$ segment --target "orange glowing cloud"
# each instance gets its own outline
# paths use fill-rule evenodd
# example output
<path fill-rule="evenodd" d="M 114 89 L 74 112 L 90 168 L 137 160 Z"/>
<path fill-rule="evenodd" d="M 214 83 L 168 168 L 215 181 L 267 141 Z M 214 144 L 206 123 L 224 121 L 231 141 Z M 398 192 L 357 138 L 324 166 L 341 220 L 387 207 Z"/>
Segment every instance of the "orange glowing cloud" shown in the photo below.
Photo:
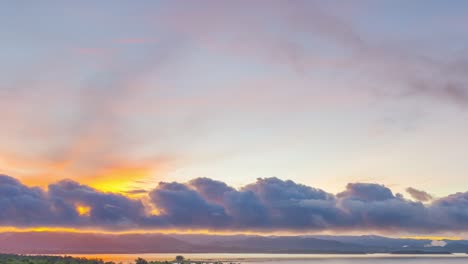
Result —
<path fill-rule="evenodd" d="M 95 174 L 89 176 L 84 179 L 85 182 L 89 181 L 89 185 L 97 189 L 102 191 L 117 192 L 124 192 L 133 189 L 137 188 L 140 184 L 137 182 L 143 181 L 154 175 L 153 174 L 157 169 L 152 166 L 118 166 L 116 167 L 104 168 Z"/>
<path fill-rule="evenodd" d="M 90 214 L 91 208 L 89 206 L 81 205 L 77 205 L 76 208 L 77 213 L 81 216 L 90 216 Z"/>
<path fill-rule="evenodd" d="M 85 161 L 80 159 L 80 156 L 72 156 L 56 161 L 44 159 L 30 159 L 5 153 L 0 155 L 0 165 L 3 169 L 2 173 L 6 174 L 17 175 L 23 182 L 29 186 L 34 186 L 47 187 L 49 184 L 65 178 L 77 180 L 99 190 L 108 192 L 131 193 L 132 190 L 139 189 L 152 189 L 156 184 L 167 172 L 174 160 L 170 158 L 161 158 L 148 161 L 135 162 L 131 161 L 105 161 L 92 167 Z"/>

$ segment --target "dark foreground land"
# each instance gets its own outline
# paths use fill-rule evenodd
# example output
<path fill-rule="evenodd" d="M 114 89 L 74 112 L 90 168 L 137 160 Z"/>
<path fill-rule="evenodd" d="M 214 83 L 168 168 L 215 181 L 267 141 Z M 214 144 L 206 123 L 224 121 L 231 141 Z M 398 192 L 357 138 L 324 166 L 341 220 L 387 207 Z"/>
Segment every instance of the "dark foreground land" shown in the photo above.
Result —
<path fill-rule="evenodd" d="M 0 254 L 0 264 L 119 264 L 112 261 L 104 261 L 100 259 L 96 259 L 78 258 L 67 256 L 42 256 L 38 255 L 34 256 L 25 255 L 5 254 Z M 177 256 L 175 260 L 170 262 L 168 261 L 147 261 L 143 258 L 139 258 L 134 261 L 135 264 L 170 264 L 174 263 L 183 264 L 188 264 L 189 262 L 183 260 L 183 256 Z M 202 264 L 201 262 L 197 262 L 189 261 L 192 263 Z M 222 264 L 220 261 L 214 264 Z"/>
<path fill-rule="evenodd" d="M 20 255 L 6 254 L 2 254 L 0 257 L 0 263 L 3 264 L 115 264 L 112 262 L 105 262 L 101 260 L 94 259 L 76 258 L 71 257 L 49 256 L 34 256 Z"/>

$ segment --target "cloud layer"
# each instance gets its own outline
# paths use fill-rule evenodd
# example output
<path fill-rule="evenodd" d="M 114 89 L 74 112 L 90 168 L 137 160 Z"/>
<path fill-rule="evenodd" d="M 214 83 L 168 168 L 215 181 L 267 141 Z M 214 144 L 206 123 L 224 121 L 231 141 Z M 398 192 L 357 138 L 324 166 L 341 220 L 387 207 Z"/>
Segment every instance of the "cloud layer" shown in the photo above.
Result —
<path fill-rule="evenodd" d="M 411 196 L 414 199 L 422 202 L 426 202 L 431 200 L 434 198 L 430 194 L 424 191 L 418 190 L 414 188 L 410 187 L 409 186 L 406 190 Z"/>
<path fill-rule="evenodd" d="M 468 231 L 468 192 L 454 194 L 434 200 L 426 204 L 404 198 L 401 194 L 395 194 L 388 188 L 382 185 L 367 183 L 349 183 L 345 190 L 337 194 L 332 194 L 322 190 L 290 181 L 276 178 L 260 178 L 255 182 L 238 189 L 233 188 L 222 182 L 206 178 L 197 178 L 187 183 L 161 182 L 145 196 L 135 199 L 120 194 L 103 192 L 70 180 L 63 180 L 49 185 L 47 190 L 35 187 L 29 187 L 12 177 L 0 175 L 0 225 L 20 227 L 83 227 L 110 230 L 159 229 L 199 229 L 234 231 L 338 231 L 342 230 L 365 231 L 437 232 L 448 231 Z M 80 214 L 78 206 L 89 208 L 88 214 Z M 151 208 L 156 208 L 158 213 L 151 213 Z"/>

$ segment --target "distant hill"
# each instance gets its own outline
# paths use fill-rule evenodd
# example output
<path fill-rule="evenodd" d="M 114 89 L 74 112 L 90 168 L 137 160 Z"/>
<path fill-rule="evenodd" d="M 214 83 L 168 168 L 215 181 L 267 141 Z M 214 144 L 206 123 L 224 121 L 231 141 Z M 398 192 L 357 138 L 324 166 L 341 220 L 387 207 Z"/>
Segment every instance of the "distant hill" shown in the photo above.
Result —
<path fill-rule="evenodd" d="M 102 234 L 41 232 L 34 232 L 30 233 L 0 233 L 0 249 L 1 253 L 27 253 L 34 254 L 73 253 L 77 254 L 82 253 L 137 253 L 190 252 L 194 249 L 193 245 L 166 235 L 154 234 L 145 235 L 141 234 L 117 235 Z"/>
<path fill-rule="evenodd" d="M 420 252 L 425 253 L 443 252 L 452 253 L 463 253 L 468 252 L 468 240 L 444 240 L 445 246 L 433 246 L 430 240 L 400 239 L 377 236 L 269 236 L 237 235 L 223 236 L 219 235 L 155 234 L 114 234 L 76 233 L 44 232 L 7 232 L 0 234 L 0 253 L 40 254 L 119 253 L 339 253 L 343 254 L 364 253 Z"/>
<path fill-rule="evenodd" d="M 468 249 L 468 241 L 464 240 L 443 240 L 447 244 L 444 246 L 431 246 L 432 241 L 427 239 L 417 239 L 395 238 L 391 238 L 380 236 L 366 235 L 364 236 L 312 236 L 314 237 L 324 239 L 331 239 L 346 243 L 352 243 L 366 248 L 368 252 L 383 252 L 387 253 L 399 251 L 412 251 L 435 252 L 447 251 L 454 253 L 465 253 Z"/>
<path fill-rule="evenodd" d="M 308 237 L 286 236 L 272 236 L 270 237 L 256 236 L 251 237 L 235 239 L 228 241 L 218 241 L 210 244 L 211 247 L 221 249 L 226 252 L 235 252 L 270 253 L 364 253 L 363 247 L 350 243 L 346 243 L 333 240 L 328 240 Z"/>

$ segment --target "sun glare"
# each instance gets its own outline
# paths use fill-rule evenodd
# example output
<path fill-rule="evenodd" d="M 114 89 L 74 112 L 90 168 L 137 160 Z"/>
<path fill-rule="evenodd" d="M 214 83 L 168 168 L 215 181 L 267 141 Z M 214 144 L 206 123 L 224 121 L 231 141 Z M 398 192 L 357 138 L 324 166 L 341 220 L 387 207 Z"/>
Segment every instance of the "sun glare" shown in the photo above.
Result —
<path fill-rule="evenodd" d="M 77 213 L 81 216 L 90 216 L 90 214 L 91 208 L 88 206 L 81 205 L 77 205 L 76 208 Z"/>

